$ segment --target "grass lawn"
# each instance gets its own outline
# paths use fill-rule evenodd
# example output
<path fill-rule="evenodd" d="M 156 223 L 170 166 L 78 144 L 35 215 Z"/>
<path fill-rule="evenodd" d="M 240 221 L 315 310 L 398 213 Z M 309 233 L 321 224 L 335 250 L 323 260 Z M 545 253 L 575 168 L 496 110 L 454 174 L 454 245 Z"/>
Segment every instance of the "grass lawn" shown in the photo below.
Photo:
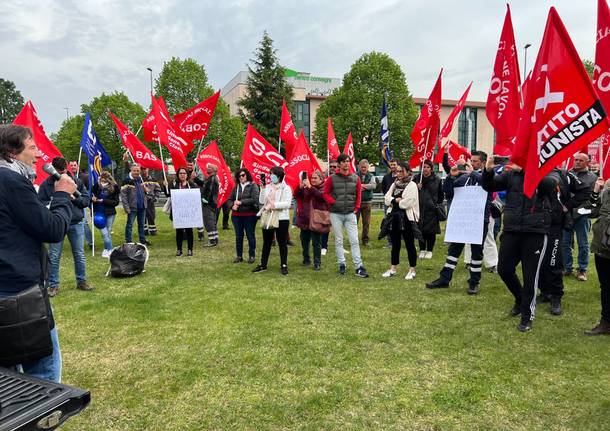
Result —
<path fill-rule="evenodd" d="M 600 318 L 599 287 L 592 267 L 587 284 L 567 279 L 563 316 L 550 316 L 547 304 L 538 308 L 532 333 L 517 332 L 518 318 L 507 317 L 513 300 L 497 275 L 484 272 L 479 296 L 467 296 L 467 273 L 461 263 L 450 289 L 429 292 L 423 284 L 435 278 L 447 252 L 440 236 L 433 260 L 420 260 L 415 281 L 404 281 L 405 263 L 398 276 L 388 280 L 379 275 L 389 267 L 390 253 L 376 238 L 362 255 L 371 279 L 358 279 L 348 256 L 348 275 L 339 277 L 332 243 L 320 273 L 301 266 L 301 246 L 289 248 L 289 276 L 280 276 L 278 249 L 273 248 L 268 272 L 252 275 L 253 264 L 234 264 L 234 231 L 222 231 L 218 249 L 196 246 L 194 258 L 175 258 L 174 232 L 167 217 L 158 210 L 160 234 L 154 238 L 146 273 L 131 279 L 106 278 L 107 261 L 98 256 L 89 259 L 88 275 L 95 292 L 76 291 L 68 241 L 62 261 L 61 293 L 53 300 L 64 362 L 64 383 L 92 390 L 92 403 L 86 411 L 66 423 L 65 430 L 266 430 L 270 429 L 337 430 L 368 429 L 443 430 L 610 430 L 610 338 L 582 336 Z M 116 245 L 122 240 L 125 218 L 121 213 L 114 226 Z M 292 238 L 298 243 L 298 230 L 291 229 Z M 371 225 L 379 226 L 380 212 Z M 258 228 L 258 255 L 262 245 Z"/>

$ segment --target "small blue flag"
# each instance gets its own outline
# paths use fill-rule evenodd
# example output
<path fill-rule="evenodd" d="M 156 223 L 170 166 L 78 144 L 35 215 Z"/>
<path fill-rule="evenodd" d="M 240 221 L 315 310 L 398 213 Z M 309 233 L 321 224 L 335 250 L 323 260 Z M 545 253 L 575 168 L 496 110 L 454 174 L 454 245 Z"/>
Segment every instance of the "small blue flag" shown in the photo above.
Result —
<path fill-rule="evenodd" d="M 112 162 L 96 135 L 91 121 L 90 114 L 86 113 L 82 136 L 80 145 L 84 153 L 88 158 L 89 170 L 89 190 L 91 190 L 92 186 L 97 183 L 103 167 L 110 165 Z"/>
<path fill-rule="evenodd" d="M 381 154 L 381 159 L 387 166 L 392 158 L 392 155 L 390 149 L 389 131 L 388 126 L 387 103 L 386 96 L 384 93 L 384 98 L 382 107 L 381 112 L 381 118 L 380 122 L 381 124 L 380 137 L 381 137 L 379 146 Z"/>

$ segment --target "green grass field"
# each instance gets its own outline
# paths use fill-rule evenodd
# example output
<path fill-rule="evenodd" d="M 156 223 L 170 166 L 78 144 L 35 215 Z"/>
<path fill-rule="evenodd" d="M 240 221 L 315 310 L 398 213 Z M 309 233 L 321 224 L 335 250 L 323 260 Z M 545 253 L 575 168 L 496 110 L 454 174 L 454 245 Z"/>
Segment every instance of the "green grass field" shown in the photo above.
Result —
<path fill-rule="evenodd" d="M 197 243 L 194 257 L 175 258 L 174 232 L 166 216 L 158 211 L 160 234 L 154 238 L 146 273 L 131 279 L 106 278 L 107 261 L 98 256 L 89 259 L 88 275 L 95 292 L 76 291 L 72 260 L 67 241 L 62 262 L 61 293 L 53 300 L 64 362 L 64 383 L 90 389 L 93 401 L 86 411 L 66 423 L 65 430 L 269 430 L 281 429 L 326 430 L 378 429 L 423 430 L 610 430 L 610 338 L 582 336 L 599 318 L 599 289 L 593 267 L 586 284 L 567 279 L 563 316 L 550 316 L 547 303 L 538 309 L 532 333 L 517 332 L 518 318 L 507 317 L 513 300 L 497 275 L 484 272 L 479 296 L 467 296 L 466 271 L 461 263 L 450 289 L 429 292 L 423 284 L 435 278 L 443 262 L 446 249 L 440 236 L 433 260 L 420 260 L 416 280 L 405 282 L 406 265 L 401 264 L 400 278 L 384 279 L 379 275 L 389 267 L 389 250 L 375 239 L 362 255 L 371 279 L 357 279 L 348 260 L 348 276 L 338 276 L 332 243 L 320 273 L 301 266 L 301 246 L 289 248 L 289 277 L 280 276 L 277 248 L 272 251 L 269 272 L 252 274 L 253 265 L 234 263 L 234 231 L 222 231 L 218 249 L 203 248 Z M 122 241 L 125 218 L 122 214 L 115 223 L 115 245 Z M 292 238 L 298 241 L 298 230 L 291 229 Z M 379 226 L 378 212 L 372 226 Z"/>

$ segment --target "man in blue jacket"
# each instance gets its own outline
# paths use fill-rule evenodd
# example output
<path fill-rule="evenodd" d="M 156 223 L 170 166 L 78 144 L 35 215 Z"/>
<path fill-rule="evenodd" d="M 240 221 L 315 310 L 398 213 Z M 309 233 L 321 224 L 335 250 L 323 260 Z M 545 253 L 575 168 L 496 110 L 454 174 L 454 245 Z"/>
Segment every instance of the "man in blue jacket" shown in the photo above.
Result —
<path fill-rule="evenodd" d="M 42 264 L 46 261 L 46 252 L 43 243 L 60 241 L 67 233 L 72 215 L 72 206 L 69 199 L 76 189 L 76 185 L 67 175 L 63 175 L 54 185 L 53 197 L 49 208 L 45 207 L 38 198 L 32 182 L 35 178 L 35 165 L 41 156 L 34 141 L 30 129 L 14 125 L 0 125 L 0 297 L 6 298 L 20 293 L 36 285 L 44 286 L 46 275 Z M 60 381 L 61 373 L 61 358 L 56 328 L 51 314 L 49 327 L 54 351 L 50 355 L 26 361 L 16 362 L 13 366 L 19 365 L 25 373 L 41 378 Z M 0 344 L 4 345 L 3 339 Z"/>

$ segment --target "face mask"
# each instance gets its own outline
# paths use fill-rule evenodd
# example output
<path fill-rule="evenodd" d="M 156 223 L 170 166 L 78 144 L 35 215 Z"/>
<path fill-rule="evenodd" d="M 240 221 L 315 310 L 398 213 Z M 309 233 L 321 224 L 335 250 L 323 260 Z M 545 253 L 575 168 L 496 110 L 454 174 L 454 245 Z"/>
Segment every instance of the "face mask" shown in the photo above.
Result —
<path fill-rule="evenodd" d="M 279 178 L 274 174 L 271 174 L 270 179 L 273 184 L 277 184 L 279 182 Z"/>

